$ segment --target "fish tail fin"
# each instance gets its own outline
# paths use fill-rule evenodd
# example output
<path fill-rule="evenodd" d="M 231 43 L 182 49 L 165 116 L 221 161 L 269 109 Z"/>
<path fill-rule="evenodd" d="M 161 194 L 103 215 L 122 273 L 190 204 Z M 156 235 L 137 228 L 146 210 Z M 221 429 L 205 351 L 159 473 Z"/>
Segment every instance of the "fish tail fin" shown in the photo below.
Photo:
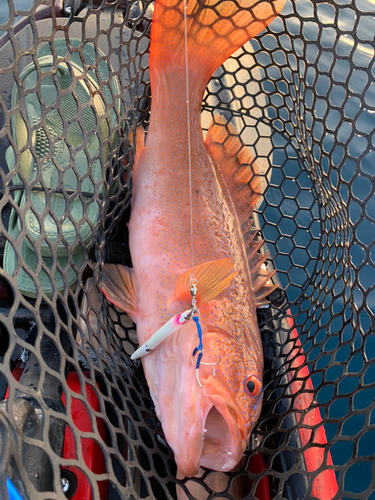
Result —
<path fill-rule="evenodd" d="M 245 43 L 265 29 L 281 11 L 286 0 L 271 0 L 267 1 L 251 0 L 242 0 L 238 2 L 230 0 L 223 1 L 211 0 L 186 0 L 187 49 L 189 65 L 189 74 L 195 72 L 205 79 L 205 86 L 216 69 L 238 49 Z M 154 71 L 159 71 L 167 67 L 185 68 L 185 35 L 184 0 L 156 0 L 151 31 L 150 61 L 151 79 Z"/>

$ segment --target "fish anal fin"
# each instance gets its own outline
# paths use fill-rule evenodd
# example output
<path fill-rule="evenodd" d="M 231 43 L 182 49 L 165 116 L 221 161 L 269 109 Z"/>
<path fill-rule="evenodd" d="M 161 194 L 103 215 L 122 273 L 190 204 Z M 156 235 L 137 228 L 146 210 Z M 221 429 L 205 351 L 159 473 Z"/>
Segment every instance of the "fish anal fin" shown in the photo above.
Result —
<path fill-rule="evenodd" d="M 145 141 L 146 135 L 145 130 L 142 125 L 139 125 L 136 130 L 136 154 L 134 164 L 133 163 L 132 175 L 135 176 L 137 171 L 137 166 L 140 162 L 142 156 L 145 149 Z"/>
<path fill-rule="evenodd" d="M 134 322 L 137 315 L 138 309 L 136 287 L 136 283 L 133 269 L 125 266 L 119 265 L 106 264 L 103 266 L 102 283 L 102 290 L 107 300 L 115 305 L 129 314 L 130 317 Z"/>
<path fill-rule="evenodd" d="M 202 264 L 193 268 L 188 269 L 185 273 L 180 276 L 177 282 L 174 296 L 174 300 L 191 300 L 190 287 L 190 281 L 192 277 L 197 281 L 197 295 L 196 297 L 198 306 L 207 303 L 215 298 L 224 290 L 229 286 L 234 277 L 238 271 L 231 272 L 233 268 L 233 261 L 229 258 L 223 258 L 217 260 Z"/>
<path fill-rule="evenodd" d="M 237 216 L 241 225 L 248 220 L 252 213 L 261 193 L 261 185 L 257 167 L 251 154 L 247 147 L 243 145 L 234 126 L 229 122 L 220 114 L 215 114 L 209 127 L 205 141 L 205 145 L 217 165 L 233 201 Z"/>
<path fill-rule="evenodd" d="M 145 141 L 146 135 L 145 130 L 142 125 L 139 125 L 136 130 L 136 142 L 137 154 L 142 154 L 145 148 Z"/>

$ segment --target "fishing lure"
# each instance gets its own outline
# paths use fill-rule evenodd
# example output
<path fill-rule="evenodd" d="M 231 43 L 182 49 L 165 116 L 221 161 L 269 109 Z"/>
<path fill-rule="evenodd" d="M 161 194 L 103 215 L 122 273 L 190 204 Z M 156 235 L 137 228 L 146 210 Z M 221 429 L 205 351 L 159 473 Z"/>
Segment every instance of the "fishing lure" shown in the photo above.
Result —
<path fill-rule="evenodd" d="M 221 362 L 221 356 L 217 362 L 211 363 L 202 362 L 203 352 L 202 330 L 199 321 L 199 312 L 196 305 L 197 286 L 197 282 L 195 279 L 191 279 L 190 285 L 190 291 L 192 298 L 191 309 L 178 314 L 173 317 L 151 336 L 149 340 L 141 346 L 131 355 L 131 359 L 135 360 L 145 356 L 153 351 L 157 347 L 167 338 L 179 329 L 191 319 L 196 323 L 198 335 L 199 343 L 192 353 L 194 358 L 198 352 L 196 364 L 196 380 L 200 387 L 203 387 L 199 378 L 199 371 L 200 365 L 211 366 L 213 367 L 213 377 L 216 373 L 214 368 Z"/>
<path fill-rule="evenodd" d="M 131 359 L 134 360 L 138 359 L 148 354 L 161 344 L 165 339 L 178 330 L 190 319 L 191 310 L 187 310 L 174 316 L 151 336 L 146 343 L 141 346 L 131 355 Z"/>

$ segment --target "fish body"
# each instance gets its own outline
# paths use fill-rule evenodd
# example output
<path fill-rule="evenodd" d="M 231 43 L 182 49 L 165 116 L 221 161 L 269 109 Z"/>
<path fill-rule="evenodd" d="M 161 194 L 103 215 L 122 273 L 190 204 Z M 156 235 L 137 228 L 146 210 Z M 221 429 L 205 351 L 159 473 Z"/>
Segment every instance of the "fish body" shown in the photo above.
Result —
<path fill-rule="evenodd" d="M 195 476 L 200 466 L 219 471 L 228 471 L 234 468 L 241 458 L 261 409 L 263 356 L 255 309 L 262 299 L 262 286 L 270 277 L 260 273 L 256 287 L 253 282 L 262 261 L 256 258 L 255 273 L 248 264 L 248 254 L 241 228 L 252 209 L 251 201 L 258 197 L 256 183 L 247 177 L 231 189 L 230 162 L 243 166 L 249 172 L 249 157 L 231 125 L 226 126 L 220 116 L 212 125 L 204 143 L 200 121 L 200 110 L 204 90 L 212 74 L 233 52 L 265 27 L 281 10 L 283 2 L 247 2 L 246 9 L 241 10 L 232 2 L 220 2 L 217 11 L 228 18 L 219 24 L 216 12 L 192 0 L 187 1 L 187 47 L 184 36 L 183 1 L 156 0 L 151 36 L 150 65 L 152 96 L 152 113 L 145 146 L 143 131 L 138 131 L 137 154 L 133 172 L 133 194 L 129 227 L 129 238 L 133 270 L 109 265 L 104 267 L 103 290 L 108 299 L 128 312 L 137 325 L 138 343 L 143 344 L 174 316 L 188 309 L 191 303 L 189 278 L 192 274 L 197 281 L 197 302 L 203 337 L 203 358 L 196 377 L 197 357 L 192 355 L 198 344 L 197 325 L 190 320 L 141 360 L 157 415 L 161 422 L 166 438 L 174 453 L 179 471 L 186 476 Z M 247 193 L 248 205 L 242 214 L 238 210 Z M 186 47 L 188 55 L 188 69 L 185 62 Z"/>

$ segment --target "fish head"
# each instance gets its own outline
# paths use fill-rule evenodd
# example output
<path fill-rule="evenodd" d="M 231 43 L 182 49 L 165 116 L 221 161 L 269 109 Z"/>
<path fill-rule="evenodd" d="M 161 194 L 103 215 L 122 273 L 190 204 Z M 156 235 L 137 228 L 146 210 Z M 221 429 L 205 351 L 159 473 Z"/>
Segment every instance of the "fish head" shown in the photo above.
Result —
<path fill-rule="evenodd" d="M 251 432 L 259 416 L 262 400 L 262 363 L 251 363 L 246 345 L 241 345 L 222 328 L 208 324 L 202 324 L 203 354 L 199 368 L 197 370 L 197 354 L 193 356 L 194 349 L 198 344 L 197 326 L 191 320 L 158 348 L 158 363 L 154 373 L 154 382 L 150 388 L 156 407 L 157 414 L 160 420 L 167 440 L 174 453 L 178 469 L 184 475 L 190 477 L 196 475 L 200 466 L 223 472 L 231 470 L 239 463 L 247 446 Z"/>

